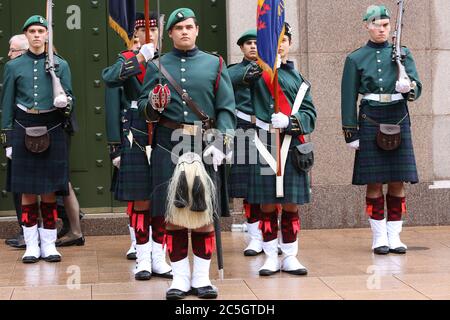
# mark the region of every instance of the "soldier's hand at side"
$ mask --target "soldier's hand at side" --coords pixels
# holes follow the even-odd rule
[[[395,88],[397,92],[402,93],[409,93],[411,89],[411,82],[407,80],[403,79],[402,79],[396,82],[396,88]]]
[[[280,112],[278,113],[276,113],[272,114],[271,123],[272,121],[272,126],[277,129],[283,129],[288,127],[289,126],[289,122],[290,120],[288,116]]]
[[[56,97],[55,96],[54,102],[54,106],[57,108],[66,108],[66,107],[68,104],[68,100],[66,95],[61,94]]]
[[[6,153],[6,157],[10,159],[11,161],[12,159],[12,147],[8,147],[5,149]]]
[[[359,139],[352,142],[348,143],[347,142],[347,146],[351,148],[352,149],[359,150],[360,139],[359,141]]]
[[[214,170],[217,172],[220,165],[222,165],[223,160],[228,157],[224,153],[213,145],[210,145],[204,152],[204,157],[212,156],[212,162]]]
[[[152,59],[153,59],[155,51],[154,47],[155,46],[151,43],[147,44],[144,44],[141,48],[139,53],[142,54],[146,62],[147,62]]]
[[[120,169],[121,162],[121,158],[120,156],[115,158],[112,161],[113,166],[114,166],[118,169]]]

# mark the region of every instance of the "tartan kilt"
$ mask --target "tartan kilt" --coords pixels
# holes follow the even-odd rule
[[[258,165],[252,166],[248,189],[248,193],[247,202],[253,204],[287,204],[291,203],[300,205],[310,202],[310,180],[308,175],[303,172],[299,172],[293,165],[292,153],[294,148],[301,143],[296,137],[292,137],[291,145],[288,154],[285,167],[284,178],[284,197],[280,198],[276,198],[276,173],[273,172],[260,155],[258,157]],[[265,130],[258,130],[260,139],[263,143],[268,145],[268,151],[275,155],[275,144],[271,145],[271,141],[275,142],[275,138],[270,138],[271,135]],[[281,135],[279,140],[283,141],[283,135]],[[265,135],[266,140],[263,140],[263,135]]]
[[[12,147],[13,153],[8,180],[7,190],[14,193],[41,195],[43,194],[56,193],[59,195],[68,195],[69,169],[68,148],[67,137],[62,125],[65,119],[63,115],[58,111],[42,114],[28,114],[17,108],[15,111],[15,121],[13,127]],[[24,127],[46,126],[49,130],[50,142],[50,146],[45,152],[38,154],[28,151],[25,146],[25,129],[20,126],[17,121]]]
[[[145,148],[148,144],[148,131],[146,121],[135,112],[129,111],[126,118],[131,118],[124,127],[124,133],[122,137],[121,160],[120,169],[115,171],[113,179],[113,183],[115,199],[119,201],[129,201],[150,200],[151,190],[151,171],[145,151]],[[133,134],[134,140],[132,148],[130,148],[130,143],[127,136],[130,129]]]
[[[359,124],[360,150],[356,151],[353,175],[353,185],[363,185],[375,183],[404,182],[416,183],[419,181],[413,147],[409,115],[401,124],[401,134],[402,138],[400,147],[392,151],[386,151],[379,148],[376,143],[376,135],[378,130],[378,126],[371,122],[362,118],[363,113],[378,123],[397,124],[408,112],[406,101],[402,101],[394,105],[389,106],[375,107],[370,106],[367,102],[363,101],[360,107]]]
[[[247,198],[247,194],[252,164],[250,164],[250,155],[257,152],[256,148],[249,138],[245,137],[245,141],[238,138],[238,130],[234,139],[233,162],[231,166],[228,187],[230,198]],[[241,129],[245,131],[255,129],[255,125],[239,118],[237,118],[237,129]]]
[[[177,156],[172,161],[172,154],[174,147],[183,139],[194,137],[183,136],[177,141],[171,141],[171,137],[174,130],[158,125],[155,130],[152,156],[151,161],[152,187],[153,192],[151,197],[152,205],[152,216],[156,217],[161,216],[165,216],[166,210],[166,200],[168,196],[168,187],[176,166]],[[215,215],[220,216],[229,216],[228,208],[227,192],[223,192],[226,179],[224,174],[225,170],[225,166],[220,166],[220,170],[216,173],[211,165],[205,165],[206,170],[213,181],[216,187],[218,203],[216,207]],[[190,150],[198,153],[202,152],[203,148],[190,143]],[[182,152],[179,152],[175,155],[180,156]]]

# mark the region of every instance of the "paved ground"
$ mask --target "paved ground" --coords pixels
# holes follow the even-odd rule
[[[419,227],[403,229],[402,239],[410,248],[406,255],[375,256],[370,252],[371,234],[369,229],[302,231],[300,238],[300,260],[309,270],[308,276],[302,277],[280,274],[267,278],[260,278],[256,273],[265,258],[261,255],[254,258],[244,257],[242,253],[247,235],[243,233],[224,233],[225,281],[213,280],[220,292],[219,299],[253,300],[258,299],[371,299],[450,299],[450,227]],[[85,247],[62,248],[63,261],[55,265],[41,261],[34,265],[25,265],[20,262],[23,251],[11,249],[1,241],[0,248],[0,299],[95,299],[163,299],[170,282],[155,278],[146,282],[135,282],[132,272],[135,263],[125,260],[125,253],[129,245],[127,236],[110,237],[87,237]],[[218,279],[216,264],[211,269],[211,279]]]

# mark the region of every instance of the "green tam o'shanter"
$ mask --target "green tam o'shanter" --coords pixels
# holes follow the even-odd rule
[[[381,19],[390,19],[390,13],[388,9],[383,5],[378,6],[376,5],[371,5],[373,6],[369,6],[363,18],[363,21],[370,22]]]
[[[255,29],[250,29],[243,33],[238,40],[237,43],[238,46],[242,46],[245,42],[249,40],[253,40],[257,39],[257,30]]]
[[[39,15],[34,15],[29,18],[26,21],[23,26],[23,31],[25,32],[30,26],[34,25],[38,25],[48,28],[48,24],[47,20],[43,17]]]
[[[174,25],[190,18],[196,18],[194,13],[191,9],[187,8],[179,8],[172,12],[169,17],[167,21],[166,28],[167,31],[171,30]]]

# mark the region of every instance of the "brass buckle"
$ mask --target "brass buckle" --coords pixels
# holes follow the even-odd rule
[[[199,133],[199,126],[195,125],[191,125],[183,124],[182,127],[182,133],[185,135],[195,136],[196,135]]]
[[[392,102],[392,95],[390,94],[381,94],[379,95],[380,99],[380,102],[384,103],[388,103]]]
[[[34,114],[40,114],[40,110],[34,109],[29,109],[28,108],[27,113]]]

